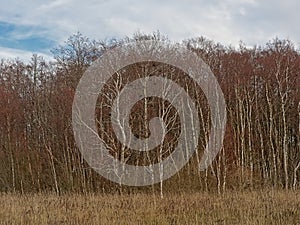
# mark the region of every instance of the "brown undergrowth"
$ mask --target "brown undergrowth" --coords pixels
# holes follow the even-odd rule
[[[266,191],[238,192],[230,192],[220,195],[209,193],[196,193],[166,194],[162,200],[158,194],[134,194],[130,195],[126,194],[122,195],[117,194],[113,195],[89,194],[67,194],[60,196],[52,194],[44,194],[22,195],[9,193],[0,195],[0,224],[30,224],[32,225],[51,224],[135,224],[241,224],[245,225],[249,224],[294,224],[300,224],[300,191],[286,191],[264,190]]]

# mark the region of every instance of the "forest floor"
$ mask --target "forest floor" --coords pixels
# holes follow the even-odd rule
[[[291,224],[295,225],[300,224],[300,191],[269,191],[228,192],[222,195],[206,193],[166,194],[162,200],[158,194],[107,195],[99,194],[65,194],[60,196],[52,194],[35,194],[25,195],[5,193],[0,194],[0,224],[28,224],[32,225],[55,224],[86,224],[90,225],[95,224],[123,224],[181,224],[231,224],[252,225],[275,224],[286,225]]]

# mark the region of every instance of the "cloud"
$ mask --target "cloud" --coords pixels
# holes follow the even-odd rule
[[[300,15],[297,11],[300,6],[300,2],[292,0],[281,1],[277,0],[267,0],[263,1],[251,0],[213,0],[209,1],[199,0],[167,0],[161,1],[155,0],[149,1],[127,0],[92,0],[88,1],[70,0],[56,0],[52,1],[30,0],[23,2],[11,0],[2,3],[0,10],[0,21],[30,28],[26,30],[17,30],[12,34],[15,38],[22,39],[37,37],[54,41],[53,45],[62,44],[69,36],[78,31],[94,39],[105,39],[113,37],[131,36],[136,31],[149,32],[159,30],[173,40],[180,40],[193,37],[204,36],[224,44],[238,45],[240,39],[249,44],[263,44],[276,36],[283,38],[290,38],[295,41],[300,40],[300,29],[297,25]]]
[[[9,59],[13,59],[17,58],[25,62],[28,62],[32,56],[33,54],[33,52],[10,48],[0,47],[0,59],[4,59],[2,58]],[[53,57],[47,54],[42,53],[38,53],[38,55],[42,56],[46,61],[53,61]]]

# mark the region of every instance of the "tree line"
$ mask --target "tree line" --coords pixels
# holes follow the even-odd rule
[[[276,188],[289,189],[297,189],[300,185],[300,95],[299,91],[300,81],[300,52],[290,40],[275,39],[262,46],[247,47],[241,42],[239,47],[225,46],[203,37],[187,39],[180,43],[195,53],[207,63],[218,80],[226,99],[228,119],[223,147],[212,165],[205,171],[198,171],[199,158],[205,148],[210,130],[209,109],[204,95],[199,90],[192,94],[199,104],[199,117],[202,123],[199,150],[186,166],[176,175],[158,185],[134,188],[118,185],[107,180],[96,173],[86,163],[79,151],[74,140],[72,128],[72,104],[77,84],[86,69],[107,50],[130,41],[154,39],[167,41],[166,37],[157,32],[149,35],[137,33],[130,37],[105,41],[92,40],[79,33],[72,35],[64,44],[52,50],[53,61],[47,62],[40,56],[34,54],[28,64],[18,59],[0,59],[0,191],[19,193],[52,191],[57,193],[70,192],[110,192],[154,191],[158,190],[171,191],[185,190],[216,191],[221,192],[234,189]],[[179,123],[176,113],[169,103],[152,97],[138,104],[132,112],[131,119],[136,135],[140,137],[147,137],[147,122],[152,115],[162,115],[162,109],[169,108],[167,121],[170,129]],[[111,129],[105,122],[109,117],[108,106],[110,101],[103,96],[99,96],[98,111],[105,114],[98,113],[99,135],[108,141],[116,156],[132,164],[146,165],[149,155],[140,155],[129,153],[115,142],[113,135],[105,133]],[[166,138],[166,147],[162,150],[152,152],[152,160],[158,160],[176,144],[176,137],[178,130],[174,129]],[[150,71],[158,65],[147,63],[141,67],[131,64],[126,73],[127,81],[134,78],[133,72]],[[121,78],[115,75],[110,84],[122,86]],[[179,74],[176,79],[190,87],[189,81],[182,79]],[[171,73],[170,68],[163,71]]]

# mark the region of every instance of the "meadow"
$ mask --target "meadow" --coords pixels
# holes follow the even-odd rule
[[[112,195],[102,194],[67,194],[59,196],[55,194],[28,194],[23,195],[7,193],[0,196],[0,216],[1,220],[0,224],[28,224],[32,225],[51,224],[85,224],[89,225],[96,224],[182,224],[231,224],[256,225],[270,224],[274,225],[278,224],[295,225],[300,224],[300,191],[287,191],[270,190],[266,191],[256,191],[228,192],[222,195],[210,193],[195,193],[167,194],[161,199],[158,194],[116,194]]]

